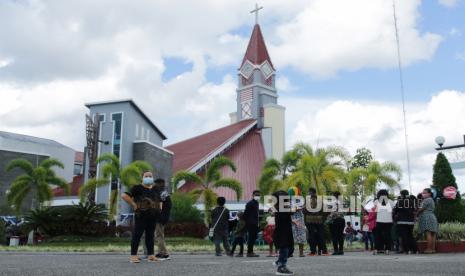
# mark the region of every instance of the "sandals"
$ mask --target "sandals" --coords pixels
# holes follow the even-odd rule
[[[148,256],[147,261],[150,262],[155,262],[159,261],[159,259],[153,255],[149,255],[151,256]]]
[[[140,263],[140,258],[137,256],[130,256],[130,262],[133,263]]]

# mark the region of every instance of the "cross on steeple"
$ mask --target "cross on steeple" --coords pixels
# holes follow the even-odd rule
[[[263,9],[263,7],[259,7],[257,3],[256,2],[255,9],[249,12],[251,13],[255,13],[255,24],[258,24],[258,11],[262,9]]]

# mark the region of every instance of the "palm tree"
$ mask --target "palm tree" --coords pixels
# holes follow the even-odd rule
[[[300,187],[304,193],[311,187],[315,188],[318,194],[325,194],[331,191],[341,190],[341,182],[344,177],[346,169],[348,165],[349,156],[346,150],[341,147],[330,147],[319,149],[313,151],[310,146],[306,146],[307,150],[299,159],[295,172],[289,177],[289,182]]]
[[[235,191],[237,200],[240,200],[242,193],[242,187],[239,181],[231,178],[223,178],[220,171],[224,167],[229,167],[232,171],[236,172],[236,167],[233,161],[223,156],[221,156],[212,160],[205,172],[205,176],[202,178],[194,172],[182,171],[177,172],[173,178],[173,189],[175,192],[180,181],[191,182],[197,184],[199,188],[191,192],[199,198],[203,196],[205,208],[205,221],[208,225],[210,222],[210,213],[216,201],[217,195],[213,190],[213,188],[218,188],[223,187],[231,189]]]
[[[152,170],[151,165],[143,161],[135,161],[123,168],[121,166],[119,158],[115,155],[110,153],[106,153],[101,155],[96,161],[97,164],[102,164],[101,170],[102,172],[102,177],[90,179],[86,184],[81,187],[79,193],[81,202],[83,202],[87,199],[89,194],[93,193],[98,188],[107,185],[110,183],[116,183],[115,188],[111,190],[110,198],[108,203],[109,209],[109,219],[113,221],[117,213],[118,202],[119,200],[120,184],[128,190],[135,184],[141,183],[141,180],[143,172]]]
[[[62,178],[57,176],[52,168],[56,167],[64,169],[63,163],[56,159],[52,158],[49,158],[42,161],[35,169],[30,161],[23,159],[15,159],[10,162],[5,170],[8,172],[14,169],[21,169],[24,173],[20,175],[12,182],[7,194],[7,201],[18,211],[20,210],[24,200],[28,194],[32,193],[33,199],[32,208],[36,208],[37,206],[34,199],[40,204],[44,202],[49,201],[53,198],[53,194],[51,186],[52,184],[64,189],[67,195],[70,191],[69,184]]]
[[[402,171],[399,165],[393,162],[389,162],[389,161],[381,163],[377,161],[373,161],[369,163],[368,168],[361,168],[361,174],[363,178],[363,185],[362,200],[365,195],[371,194],[375,194],[377,190],[378,184],[384,184],[390,188],[395,188],[399,187],[399,182],[402,176]]]
[[[298,164],[303,155],[308,154],[313,154],[313,149],[309,145],[302,143],[298,143],[294,145],[293,149],[286,152],[280,161],[276,159],[272,158],[267,160],[264,165],[261,175],[258,182],[258,186],[260,190],[262,195],[268,195],[286,186],[289,186],[288,179],[289,175],[295,172],[297,169]]]

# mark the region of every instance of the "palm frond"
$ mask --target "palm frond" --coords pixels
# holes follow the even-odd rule
[[[173,181],[173,190],[176,191],[178,186],[179,182],[183,181],[188,182],[192,182],[199,185],[202,185],[202,179],[195,173],[190,172],[186,171],[178,171],[173,178],[172,183]]]
[[[216,188],[223,187],[231,189],[235,191],[237,200],[238,202],[242,197],[242,190],[243,192],[242,186],[240,183],[240,182],[235,179],[229,178],[223,178],[216,181],[213,186]]]
[[[44,160],[40,163],[40,166],[45,168],[49,169],[53,167],[58,167],[62,169],[64,169],[64,164],[60,161],[58,159],[52,158],[48,158]]]
[[[141,183],[142,179],[143,170],[139,169],[141,168],[135,165],[131,163],[131,164],[127,166],[122,169],[121,174],[120,181],[121,179],[121,184],[128,189],[129,189],[134,185]]]
[[[140,169],[142,173],[147,172],[149,171],[154,173],[152,165],[151,165],[147,162],[139,160],[136,160],[129,164],[130,166],[134,166]]]
[[[228,158],[223,156],[219,156],[212,160],[208,167],[207,166],[205,177],[206,183],[208,183],[216,181],[221,178],[220,170],[224,167],[228,167],[234,172],[236,171],[236,167],[234,163],[231,159]]]
[[[65,182],[67,181],[62,178],[58,177],[53,176],[55,177],[48,178],[47,182],[50,184],[52,184],[57,186],[63,189],[66,195],[70,195],[70,187],[69,183]]]
[[[23,159],[15,159],[11,161],[10,161],[7,166],[6,169],[7,172],[9,172],[15,168],[23,170],[27,175],[32,175],[34,169],[32,164],[30,161]]]
[[[92,178],[86,183],[82,186],[80,187],[79,192],[80,201],[84,203],[90,193],[94,192],[96,188],[104,186],[109,184],[110,180],[109,179],[99,178]]]

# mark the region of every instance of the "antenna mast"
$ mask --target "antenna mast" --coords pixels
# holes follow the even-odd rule
[[[403,120],[404,128],[405,143],[406,151],[407,164],[408,174],[408,180],[410,193],[412,193],[411,176],[411,171],[410,156],[408,138],[407,126],[406,115],[405,98],[403,78],[402,63],[401,61],[399,32],[398,31],[397,21],[396,10],[395,0],[393,0],[393,12],[395,32],[397,49],[398,63],[399,74],[400,86],[402,101]]]

